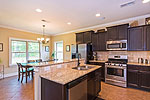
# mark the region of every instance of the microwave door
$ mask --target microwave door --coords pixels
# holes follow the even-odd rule
[[[119,43],[115,43],[113,44],[107,44],[107,50],[120,50],[121,48],[121,44]]]

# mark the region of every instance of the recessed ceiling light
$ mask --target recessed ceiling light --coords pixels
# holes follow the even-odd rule
[[[36,9],[36,12],[42,12],[42,10],[40,9]]]
[[[150,2],[150,0],[144,0],[141,2],[146,3]]]
[[[69,25],[71,25],[71,22],[66,23]]]
[[[96,17],[100,17],[100,13],[98,13],[97,12]]]

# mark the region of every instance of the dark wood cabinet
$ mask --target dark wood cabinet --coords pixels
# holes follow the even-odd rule
[[[140,73],[140,87],[145,88],[150,90],[150,71],[140,71],[141,75]]]
[[[127,70],[127,79],[128,87],[133,87],[142,89],[147,90],[149,90],[150,92],[150,80],[149,82],[150,78],[150,67],[148,66],[144,66],[132,65],[128,65]]]
[[[94,31],[85,31],[87,32],[76,33],[76,43],[78,44],[91,43],[92,41],[92,33],[93,35]]]
[[[98,51],[99,50],[98,41],[99,36],[98,38],[99,34],[97,33],[93,33],[92,36],[92,47],[93,51]]]
[[[115,26],[109,27],[107,27],[107,32],[108,36],[107,40],[127,40],[127,34],[128,30],[127,32],[129,24],[124,24],[122,25]]]
[[[128,86],[131,86],[138,87],[139,83],[138,85],[139,81],[138,83],[138,70],[128,70],[128,74],[127,72],[128,76]]]
[[[149,51],[150,51],[150,26],[145,26],[144,28],[144,32],[146,35],[145,34],[146,38],[145,36],[146,40],[146,50]]]
[[[107,32],[100,32],[98,35],[98,44],[97,44],[99,48],[99,51],[106,51],[106,44]]]
[[[109,40],[117,40],[118,38],[118,36],[117,27],[109,27],[108,29],[107,27],[108,39]]]
[[[88,32],[84,32],[83,35],[84,37],[83,42],[86,43],[91,43],[92,41],[92,33],[95,33],[92,31],[86,31]]]
[[[128,50],[131,51],[150,51],[150,25],[142,25],[144,26],[133,27],[128,29]]]
[[[100,77],[101,73],[101,69],[102,68],[98,69],[92,73],[88,75],[88,81],[87,85],[88,89],[87,90],[88,96],[88,100],[94,100],[101,90],[101,81]]]
[[[93,33],[92,36],[92,47],[93,51],[106,51],[106,44],[107,32],[96,32],[98,33]]]
[[[100,72],[101,70],[100,74],[101,80],[104,81],[105,81],[105,63],[97,62],[90,62],[89,64],[93,65],[97,65],[102,66]]]
[[[76,43],[79,44],[83,43],[83,33],[76,33]]]
[[[143,29],[145,28],[141,27],[134,27],[136,28],[132,28],[128,29],[128,50],[131,51],[143,51],[144,49],[144,30]]]
[[[121,25],[117,27],[118,35],[118,40],[127,40],[128,27],[130,25],[126,24],[125,25]]]

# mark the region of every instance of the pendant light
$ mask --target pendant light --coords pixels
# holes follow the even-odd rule
[[[43,37],[39,38],[36,39],[43,44],[45,44],[49,43],[50,39],[51,38],[45,38],[45,34],[44,36],[45,30],[45,25],[43,25]]]

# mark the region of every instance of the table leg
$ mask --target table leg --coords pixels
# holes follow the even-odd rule
[[[26,84],[27,82],[27,78],[28,74],[27,71],[27,67],[26,70]]]

